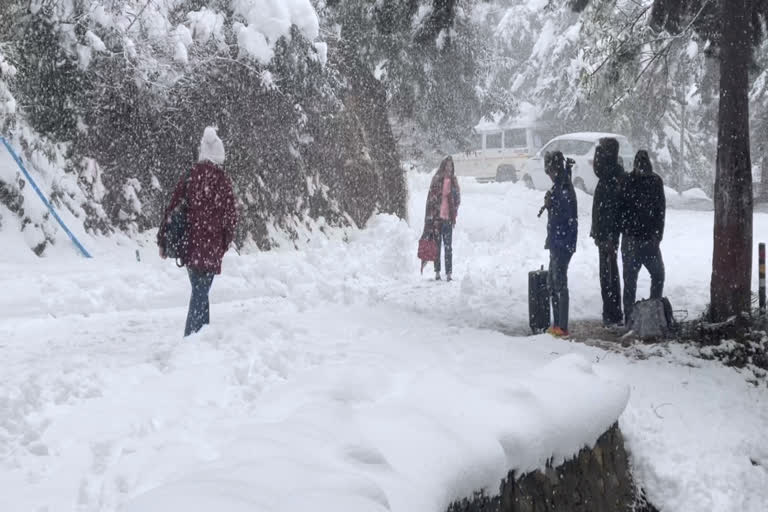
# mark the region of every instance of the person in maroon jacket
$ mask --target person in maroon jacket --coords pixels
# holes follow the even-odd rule
[[[437,257],[434,263],[437,281],[441,279],[441,263],[440,259],[441,245],[445,245],[445,263],[446,277],[448,281],[452,281],[452,241],[453,229],[455,225],[461,196],[458,181],[455,174],[454,163],[452,157],[448,156],[441,163],[439,168],[432,180],[428,194],[426,204],[424,236],[431,236],[437,242]]]
[[[187,203],[186,226],[187,245],[184,261],[187,267],[192,290],[184,336],[197,332],[209,322],[209,292],[214,276],[221,273],[222,259],[234,238],[237,221],[236,201],[230,180],[221,167],[225,159],[224,145],[211,126],[205,129],[200,147],[198,162],[178,183],[164,217],[158,236],[161,257],[165,258],[162,242],[169,215],[185,198]]]

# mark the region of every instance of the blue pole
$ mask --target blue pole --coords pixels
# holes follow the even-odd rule
[[[21,159],[13,149],[5,137],[0,136],[0,140],[13,158],[32,187],[49,211],[85,258],[93,258],[85,248],[68,228],[59,216],[49,201],[39,188],[34,180],[25,167]]]

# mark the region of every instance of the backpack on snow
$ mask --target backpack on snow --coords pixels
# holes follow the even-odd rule
[[[668,298],[649,299],[639,301],[633,306],[630,322],[628,328],[633,335],[641,339],[659,339],[666,338],[675,331],[677,326],[674,318],[671,304]]]
[[[187,225],[187,187],[191,174],[191,170],[185,178],[184,189],[184,194],[181,201],[167,217],[165,226],[164,235],[161,241],[162,248],[166,257],[175,259],[177,266],[182,267],[185,265],[188,246]]]

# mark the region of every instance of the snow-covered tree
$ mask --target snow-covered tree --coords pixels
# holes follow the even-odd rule
[[[30,129],[30,138],[65,144],[67,161],[64,170],[74,175],[87,198],[80,201],[90,219],[85,223],[96,229],[143,230],[157,225],[171,188],[195,159],[202,128],[216,123],[228,149],[227,172],[232,176],[243,211],[239,239],[254,238],[263,248],[272,245],[274,228],[297,236],[306,219],[315,218],[333,224],[364,223],[376,209],[404,215],[404,184],[396,150],[384,174],[372,149],[379,141],[365,133],[369,126],[336,122],[345,112],[344,99],[352,88],[339,72],[319,31],[319,18],[310,0],[152,0],[88,0],[46,1],[11,0],[0,5],[0,41],[5,41],[3,55],[18,71],[8,90],[19,104],[15,118]],[[368,191],[346,190],[367,173],[365,159],[348,157],[354,150],[328,153],[321,140],[355,140],[357,154],[372,154],[375,168]],[[355,202],[367,192],[372,201]]]
[[[463,146],[480,116],[500,109],[510,110],[514,105],[495,103],[484,87],[485,65],[489,56],[490,43],[483,35],[480,24],[484,20],[479,14],[486,4],[477,0],[387,0],[376,2],[357,0],[334,0],[322,2],[320,11],[328,31],[340,45],[353,50],[366,72],[376,77],[378,84],[385,92],[389,112],[396,120],[403,143],[418,141],[422,148]]]
[[[707,42],[692,30],[673,38],[658,37],[650,25],[651,0],[640,2],[617,1],[593,3],[577,2],[582,12],[576,13],[570,8],[575,3],[566,0],[497,2],[487,7],[486,37],[494,42],[493,55],[488,75],[491,91],[503,91],[517,102],[531,104],[537,119],[549,123],[556,134],[572,131],[612,131],[625,134],[638,146],[650,150],[657,168],[669,184],[682,190],[696,186],[711,189],[713,177],[710,167],[715,158],[714,125],[717,101],[712,101],[716,76],[706,57]]]

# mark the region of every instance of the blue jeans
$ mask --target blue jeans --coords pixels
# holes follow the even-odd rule
[[[445,264],[446,274],[452,274],[452,237],[453,225],[451,221],[447,220],[440,220],[440,228],[437,237],[437,257],[434,264],[435,272],[439,274],[441,270],[441,246],[445,245]]]
[[[562,328],[563,330],[568,331],[569,313],[568,267],[573,254],[569,251],[565,249],[551,249],[548,277],[548,283],[551,296],[551,300],[553,315],[553,326]]]
[[[208,295],[214,278],[214,274],[197,271],[188,267],[188,272],[192,290],[185,330],[185,337],[197,332],[205,325],[209,324],[210,308]]]

